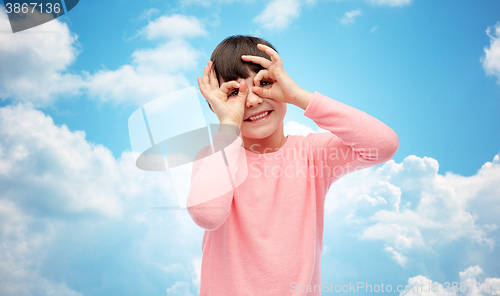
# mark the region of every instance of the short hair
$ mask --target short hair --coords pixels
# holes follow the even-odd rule
[[[241,58],[242,55],[250,55],[263,57],[271,61],[271,57],[263,51],[257,48],[257,44],[263,44],[269,46],[277,52],[277,50],[267,41],[257,37],[240,35],[234,35],[226,38],[214,49],[210,59],[213,63],[213,68],[217,77],[220,87],[222,78],[226,82],[240,78],[247,79],[250,75],[250,71],[257,73],[264,68],[261,65],[250,62],[243,61]],[[207,103],[210,105],[207,99]]]

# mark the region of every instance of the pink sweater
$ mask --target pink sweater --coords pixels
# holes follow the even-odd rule
[[[195,223],[206,230],[203,239],[200,296],[279,295],[321,295],[321,262],[325,196],[331,184],[344,175],[352,171],[384,163],[394,155],[399,145],[398,137],[392,129],[377,119],[359,110],[315,92],[304,114],[329,133],[312,133],[305,136],[289,135],[283,147],[277,152],[257,154],[243,148],[241,138],[222,132],[216,133],[214,143],[226,143],[225,154],[229,166],[225,165],[223,158],[209,160],[208,158],[198,160],[193,164],[192,181],[187,203],[188,210]],[[248,174],[239,187],[233,188],[246,158]],[[206,155],[209,147],[205,147],[198,155]]]

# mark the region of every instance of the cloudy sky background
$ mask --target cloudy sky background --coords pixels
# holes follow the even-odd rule
[[[400,138],[400,148],[391,162],[346,176],[333,185],[327,195],[322,280],[338,285],[360,282],[376,285],[440,284],[439,293],[402,293],[406,295],[494,295],[468,286],[467,292],[444,292],[445,282],[474,282],[500,285],[500,154],[500,0],[471,1],[390,0],[226,1],[193,0],[177,1],[81,1],[67,16],[23,32],[12,34],[5,10],[0,7],[0,295],[198,295],[203,231],[192,222],[187,212],[151,209],[175,204],[168,175],[135,169],[127,129],[128,116],[140,106],[167,93],[194,85],[215,46],[230,34],[254,34],[271,42],[278,50],[288,73],[303,88],[321,93],[373,115],[394,129]],[[305,135],[320,130],[298,107],[288,106],[284,133]],[[218,122],[200,94],[199,98],[207,123]]]

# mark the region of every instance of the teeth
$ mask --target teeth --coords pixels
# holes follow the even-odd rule
[[[253,121],[261,118],[265,116],[270,112],[268,111],[265,112],[258,116],[252,117],[248,118]]]

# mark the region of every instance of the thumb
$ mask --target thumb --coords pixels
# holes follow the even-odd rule
[[[237,98],[238,100],[244,103],[246,100],[249,90],[247,86],[246,85],[245,81],[242,81],[240,84],[240,85]]]

